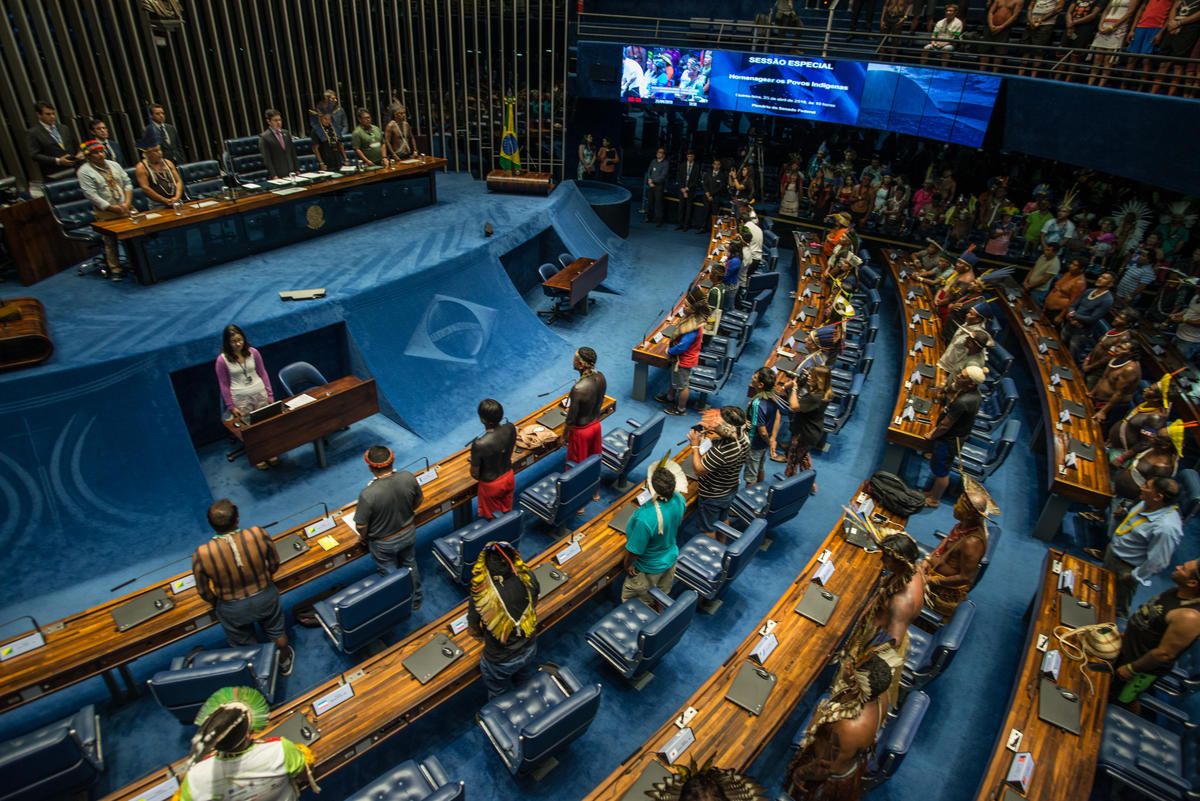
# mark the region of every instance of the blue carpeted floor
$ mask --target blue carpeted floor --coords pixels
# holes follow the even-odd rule
[[[255,288],[238,302],[237,314],[273,336],[344,320],[396,415],[373,417],[332,438],[329,470],[316,470],[310,450],[295,451],[269,473],[226,462],[221,442],[192,451],[198,487],[175,493],[193,505],[179,512],[190,538],[164,545],[145,529],[110,532],[90,581],[74,582],[54,571],[55,545],[21,541],[33,573],[4,610],[49,619],[105,598],[107,586],[142,571],[143,565],[185,555],[202,532],[196,511],[211,497],[233,496],[247,521],[274,521],[319,500],[338,505],[354,497],[367,478],[359,456],[368,443],[385,440],[408,458],[437,457],[461,447],[475,432],[473,402],[491,394],[517,416],[541,402],[536,396],[571,378],[570,353],[582,344],[595,348],[619,408],[612,424],[653,414],[658,404],[632,402],[630,348],[658,311],[675,300],[697,269],[706,238],[636,223],[627,243],[605,235],[568,183],[549,200],[486,196],[478,183],[448,175],[440,184],[440,206],[288,248],[274,260],[259,256],[231,266],[223,279],[213,270],[150,288],[98,285],[66,274],[35,288],[51,309],[80,308],[78,327],[49,370],[69,371],[137,356],[129,338],[163,346],[147,358],[161,370],[209,360],[228,311],[215,312],[212,291],[232,276]],[[877,468],[896,392],[902,339],[892,287],[885,286],[877,358],[853,419],[815,460],[820,489],[798,518],[779,528],[712,615],[701,615],[639,693],[613,674],[584,642],[584,632],[617,603],[610,592],[587,604],[539,641],[540,658],[569,666],[584,680],[604,684],[603,703],[594,724],[542,783],[511,779],[472,719],[485,694],[478,684],[323,782],[322,799],[343,799],[400,760],[436,754],[473,799],[578,799],[588,792],[693,692],[760,621],[824,538],[857,484]],[[966,645],[949,671],[928,689],[933,702],[917,742],[895,777],[870,797],[900,801],[959,801],[973,796],[1005,707],[1024,631],[1021,621],[1046,546],[1027,535],[1041,506],[1044,467],[1028,449],[1028,434],[1040,411],[1020,359],[1012,372],[1022,389],[1022,439],[988,485],[1001,507],[1004,537],[986,578],[972,594],[979,611]],[[112,790],[184,752],[190,732],[145,697],[119,708],[106,703],[104,684],[95,679],[0,717],[0,739],[62,715],[84,703],[99,702],[105,728],[106,772],[96,791]],[[497,259],[550,225],[570,252],[611,251],[610,277],[589,316],[545,327],[532,314],[546,303],[537,287],[519,296]],[[408,331],[388,336],[440,291],[500,310],[494,335],[505,340],[477,364],[405,358]],[[319,630],[292,627],[298,656],[294,674],[282,681],[280,697],[292,697],[359,661],[336,653]],[[779,293],[716,403],[744,403],[750,372],[762,364],[791,307],[791,300]],[[421,529],[419,561],[426,580],[426,605],[390,641],[439,614],[463,597],[428,553],[428,541],[449,529],[447,518]],[[328,284],[340,288],[326,302],[279,319],[278,302],[264,296],[286,274],[288,286]],[[806,711],[803,704],[750,770],[773,792],[780,787],[791,735]],[[140,681],[194,645],[220,646],[222,635],[211,630],[132,665]],[[949,505],[911,518],[910,533],[932,544],[934,529],[952,526]],[[284,600],[285,604],[368,573],[367,564],[351,564]],[[695,416],[669,419],[658,450],[675,450]],[[143,539],[152,558],[134,559],[112,552],[121,535]],[[525,534],[521,550],[535,554],[552,544],[545,531],[535,526]],[[517,491],[563,463],[560,455],[519,476]],[[175,323],[140,335],[136,318],[174,314]],[[910,458],[905,478],[918,487],[930,480],[924,463]],[[497,224],[500,242],[483,243],[477,224],[485,217]],[[797,283],[786,251],[781,261],[783,288]],[[666,373],[651,371],[650,395],[665,389]],[[157,507],[151,494],[132,506],[152,517]],[[616,495],[606,486],[589,513],[603,509]],[[1194,531],[1190,531],[1179,558],[1196,556]],[[134,479],[155,468],[136,462]]]

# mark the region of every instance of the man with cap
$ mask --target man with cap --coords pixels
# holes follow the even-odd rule
[[[999,509],[982,485],[969,476],[963,474],[963,489],[954,507],[954,517],[958,521],[944,539],[921,563],[921,570],[925,577],[925,605],[943,617],[943,621],[949,620],[960,603],[965,600],[977,576],[980,562],[987,552],[988,538],[987,523],[999,513]]]
[[[669,594],[673,583],[678,552],[676,537],[686,511],[686,502],[683,494],[687,487],[687,478],[679,464],[671,459],[668,454],[650,470],[646,483],[651,499],[637,509],[627,523],[624,568],[626,575],[621,591],[621,602],[637,597],[653,609],[657,607],[650,593],[652,587]]]
[[[132,194],[132,183],[126,171],[117,163],[107,159],[104,145],[96,140],[89,140],[81,144],[81,150],[86,161],[76,174],[83,194],[91,202],[96,219],[100,221],[112,220],[128,217],[134,209]],[[104,254],[109,276],[114,281],[123,279],[124,271],[120,265],[116,239],[106,233],[103,237]]]
[[[698,479],[698,498],[697,513],[701,531],[709,536],[715,536],[717,522],[724,522],[739,486],[739,474],[748,456],[750,448],[745,415],[737,406],[724,406],[719,410],[711,410],[703,416],[700,427],[708,433],[716,434],[711,447],[702,454],[700,449],[701,435],[694,427],[688,431],[688,439],[692,446],[691,457],[693,471]],[[723,542],[724,537],[716,537]]]
[[[1128,617],[1132,601],[1139,585],[1150,586],[1150,579],[1169,565],[1175,550],[1182,538],[1182,522],[1177,510],[1180,487],[1174,479],[1159,476],[1148,479],[1139,491],[1140,500],[1114,528],[1103,556],[1103,566],[1114,573],[1116,581],[1115,613],[1119,617]],[[1092,558],[1100,558],[1099,552],[1093,549],[1085,549]]]
[[[969,437],[982,400],[978,387],[985,379],[985,370],[978,366],[970,366],[959,372],[951,383],[941,392],[942,408],[935,427],[928,436],[931,448],[931,469],[935,478],[930,490],[926,493],[925,506],[936,508],[949,483],[949,477],[953,464],[963,443]]]
[[[689,383],[691,371],[697,364],[703,341],[703,328],[711,313],[704,290],[697,285],[689,291],[684,304],[685,316],[676,326],[667,353],[672,362],[670,374],[670,387],[667,393],[655,396],[655,400],[668,405],[664,410],[668,414],[680,416],[685,414],[689,397]]]
[[[377,445],[366,450],[363,457],[374,477],[360,493],[354,515],[356,529],[360,537],[364,540],[380,575],[385,576],[401,568],[409,568],[412,577],[414,598],[413,611],[419,610],[422,600],[420,575],[415,556],[416,532],[414,523],[415,512],[423,500],[423,493],[413,474],[407,470],[398,472],[394,468],[394,454],[387,446]]]

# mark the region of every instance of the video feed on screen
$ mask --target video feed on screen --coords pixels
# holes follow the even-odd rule
[[[623,60],[621,84],[621,98],[633,102],[655,103],[688,106],[706,106],[708,102],[710,77],[712,66],[712,51],[699,49],[682,49],[666,47],[629,45],[623,48]]]

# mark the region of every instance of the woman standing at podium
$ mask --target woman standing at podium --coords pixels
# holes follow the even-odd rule
[[[254,410],[273,402],[274,398],[269,377],[263,360],[258,350],[250,346],[243,331],[236,325],[230,324],[224,329],[221,352],[215,361],[215,369],[223,400],[230,418],[238,419]],[[268,469],[268,462],[262,462],[256,465],[260,470]],[[268,461],[272,465],[278,464],[278,459],[273,457]]]

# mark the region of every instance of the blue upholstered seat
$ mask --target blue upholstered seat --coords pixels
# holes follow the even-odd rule
[[[444,768],[436,757],[431,756],[418,763],[413,760],[406,760],[377,778],[345,801],[462,801],[466,798],[463,782],[450,782]]]
[[[648,457],[660,439],[665,421],[665,413],[659,412],[651,416],[645,424],[629,418],[626,423],[632,430],[620,427],[605,432],[602,439],[602,448],[601,459],[603,466],[617,473],[614,489],[625,491],[631,486],[626,480],[629,473]]]
[[[82,188],[77,178],[70,178],[44,183],[43,191],[48,203],[53,207],[82,200],[86,200]]]
[[[909,627],[909,647],[902,673],[901,684],[907,688],[921,688],[945,671],[962,645],[975,614],[975,605],[971,600],[964,600],[955,610],[951,619],[932,634],[915,625]]]
[[[147,683],[152,694],[160,705],[185,724],[193,724],[196,713],[211,694],[221,688],[231,686],[248,686],[260,690],[269,703],[273,702],[279,665],[278,650],[274,642],[251,646],[205,651],[173,659],[168,669],[154,674]]]
[[[66,798],[86,790],[104,769],[99,720],[93,706],[88,705],[73,715],[0,744],[0,801],[37,801]]]
[[[566,303],[571,291],[554,287],[544,286],[546,282],[563,269],[550,263],[544,263],[538,267],[538,273],[542,287],[543,295],[552,301],[551,308],[536,312],[540,315],[547,315],[549,319],[547,324],[560,317],[566,317],[573,320],[573,311]]]
[[[811,495],[812,487],[815,482],[816,474],[813,469],[802,471],[791,477],[776,476],[773,480],[760,482],[740,490],[731,504],[731,514],[748,526],[756,518],[765,519],[768,530],[795,517]]]
[[[1017,417],[1009,417],[1000,428],[999,436],[994,436],[989,440],[981,442],[972,437],[961,449],[961,470],[976,479],[983,480],[995,472],[1007,457],[1020,434],[1021,422]]]
[[[1176,478],[1182,491],[1178,511],[1185,524],[1200,511],[1200,476],[1195,469],[1189,468],[1178,471]]]
[[[916,690],[907,694],[898,713],[892,712],[877,738],[875,747],[869,758],[867,774],[865,778],[865,784],[868,789],[880,785],[897,770],[912,746],[930,704],[929,696],[920,690]]]
[[[265,173],[265,164],[263,158],[257,152],[253,155],[236,156],[232,158],[233,171],[241,180],[246,180],[248,175],[262,172]]]
[[[206,160],[176,166],[183,182],[187,185],[201,181],[220,177],[220,166],[216,160]]]
[[[524,521],[524,511],[515,509],[492,520],[479,519],[456,531],[435,540],[432,545],[433,554],[455,581],[461,585],[469,584],[473,567],[479,555],[488,544],[495,542],[507,542],[515,547],[519,547]]]
[[[561,269],[564,269],[574,262],[575,258],[569,253],[564,252],[564,253],[559,254],[557,260]]]
[[[413,602],[413,585],[410,571],[405,567],[384,576],[373,574],[354,583],[314,605],[316,617],[337,648],[346,653],[353,653],[411,615]]]
[[[509,692],[494,698],[478,711],[476,719],[508,768],[514,775],[528,772],[566,747],[585,732],[597,713],[601,697],[600,684],[582,685],[567,667],[551,669],[543,665],[531,680]]]
[[[1097,764],[1098,768],[1114,780],[1139,792],[1143,797],[1157,801],[1180,801],[1195,798],[1200,787],[1200,774],[1197,769],[1197,744],[1191,731],[1184,737],[1111,703],[1107,708]]]
[[[728,338],[714,335],[702,349],[697,366],[692,369],[689,379],[689,390],[700,393],[702,397],[718,392],[730,376],[736,355]]]
[[[329,382],[316,367],[305,361],[298,361],[286,365],[279,371],[278,377],[287,395],[296,395],[307,391],[313,388],[325,385]]]
[[[861,394],[865,377],[862,373],[856,373],[853,378],[849,389],[841,398],[837,398],[826,407],[825,418],[825,427],[828,432],[835,434],[841,431],[850,418]]]
[[[586,635],[587,643],[627,679],[633,679],[651,669],[680,639],[694,618],[698,597],[696,592],[686,589],[675,601],[657,589],[652,589],[651,594],[656,602],[663,607],[663,611],[657,613],[638,598],[630,598],[593,625]]]
[[[764,519],[754,519],[741,534],[735,529],[723,523],[716,523],[717,532],[725,535],[727,543],[723,544],[704,534],[697,535],[681,548],[676,563],[676,579],[707,600],[712,600],[741,573],[760,548],[766,533],[767,523]]]
[[[62,226],[66,235],[71,238],[92,241],[99,241],[100,235],[91,228],[91,224],[95,219],[94,208],[90,201],[85,199],[76,201],[67,202],[54,207],[54,214]]]
[[[521,493],[519,497],[519,506],[555,528],[560,528],[580,509],[587,505],[599,484],[601,465],[601,456],[596,454],[563,472],[551,473]]]

